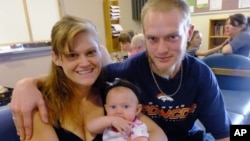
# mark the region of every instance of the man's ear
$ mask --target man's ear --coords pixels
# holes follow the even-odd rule
[[[191,24],[188,30],[188,41],[190,41],[193,34],[194,29],[194,25]]]
[[[56,64],[57,66],[61,66],[61,61],[58,56],[53,52],[55,51],[52,51],[51,54],[52,59],[55,65]]]
[[[141,113],[142,109],[142,104],[138,104],[136,110],[136,115],[139,115]]]

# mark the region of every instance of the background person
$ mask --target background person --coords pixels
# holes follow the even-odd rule
[[[249,43],[250,37],[250,32],[248,28],[248,21],[247,17],[243,14],[239,13],[236,13],[238,14],[230,15],[226,21],[225,28],[225,32],[230,37],[226,40],[229,42],[223,47],[222,52],[224,54],[236,54],[246,56],[246,57],[250,57],[250,41]]]
[[[200,50],[200,49],[202,42],[202,35],[199,30],[194,30],[194,31],[190,40],[189,42],[188,40],[188,44],[187,53],[191,55],[196,57],[201,56],[207,56],[213,54],[217,52],[223,48],[226,43],[227,45],[227,41],[226,41],[220,45],[210,49],[206,50]]]
[[[132,38],[136,35],[136,32],[134,30],[128,29],[130,30],[124,30],[120,33],[119,40],[120,45],[122,53],[122,57],[123,55],[122,59],[124,60],[128,58],[129,57],[132,50],[131,47],[131,42]]]
[[[225,106],[221,92],[215,77],[211,69],[200,60],[186,54],[187,42],[192,34],[194,28],[191,24],[190,19],[190,9],[185,0],[148,0],[145,4],[142,10],[141,15],[143,31],[146,41],[146,52],[141,53],[125,61],[107,65],[104,70],[108,81],[112,81],[116,77],[124,78],[140,87],[142,91],[141,102],[143,105],[143,113],[156,122],[168,136],[169,141],[185,141],[189,140],[196,141],[200,141],[209,138],[202,130],[198,130],[195,125],[195,122],[198,118],[204,126],[207,132],[212,134],[215,139],[219,141],[229,141],[230,127],[231,121],[226,111]],[[24,118],[24,123],[32,124],[30,118],[33,109],[38,106],[41,112],[42,117],[46,117],[46,109],[36,85],[42,82],[42,78],[38,79],[31,79],[18,83],[15,88],[11,105],[12,110],[16,113],[17,118]],[[25,126],[27,131],[31,127]]]
[[[146,49],[145,39],[144,34],[140,33],[137,34],[132,38],[131,43],[131,48],[132,50],[129,57],[131,57],[138,53],[145,51]]]
[[[141,113],[142,106],[143,105],[139,104],[140,90],[137,86],[125,80],[119,78],[115,78],[114,82],[107,82],[108,86],[106,90],[106,98],[105,109],[107,113],[107,116],[103,116],[92,120],[87,124],[87,127],[90,132],[95,134],[99,134],[103,133],[103,141],[128,141],[126,140],[135,141],[148,141],[148,135],[147,127],[144,123],[139,120],[137,116]],[[125,122],[120,119],[124,119],[129,122]]]

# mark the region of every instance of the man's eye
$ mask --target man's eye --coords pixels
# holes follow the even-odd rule
[[[147,37],[147,40],[150,42],[157,42],[157,38],[155,37]]]
[[[180,36],[178,35],[171,35],[173,36],[169,36],[168,38],[170,41],[174,41],[179,40]]]

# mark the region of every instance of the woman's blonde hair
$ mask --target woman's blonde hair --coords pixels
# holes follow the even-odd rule
[[[78,103],[71,103],[76,101],[74,95],[74,85],[72,81],[68,79],[63,70],[62,67],[58,66],[52,62],[51,67],[50,73],[41,89],[49,111],[49,119],[50,123],[54,126],[59,126],[59,121],[63,123],[65,115],[70,118],[75,125],[80,124],[85,124],[83,123],[79,123],[79,121],[83,121],[80,113],[78,112],[82,110]],[[71,16],[65,16],[53,26],[51,34],[51,40],[52,50],[59,59],[65,54],[65,50],[72,51],[73,39],[80,33],[87,33],[91,35],[98,45],[98,49],[100,49],[99,36],[93,23],[87,20],[83,19],[76,18]]]

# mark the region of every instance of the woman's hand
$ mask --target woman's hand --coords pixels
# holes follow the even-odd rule
[[[32,135],[32,131],[33,123],[32,124],[33,115],[34,111],[38,108],[40,114],[43,121],[43,122],[47,123],[48,121],[48,115],[44,100],[43,99],[41,92],[39,91],[37,87],[37,83],[36,79],[32,78],[26,78],[17,82],[14,88],[10,105],[13,114],[13,118],[17,130],[17,134],[19,135],[21,140],[28,139],[30,139]]]

